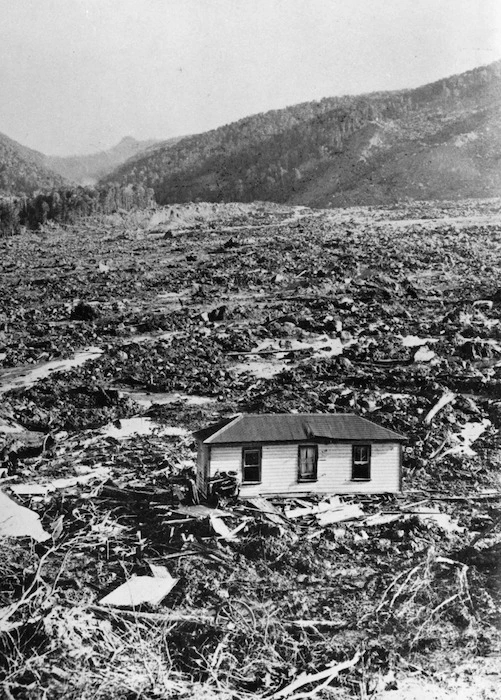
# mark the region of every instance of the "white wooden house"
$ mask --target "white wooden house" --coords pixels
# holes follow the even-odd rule
[[[240,496],[302,494],[395,493],[401,491],[402,447],[405,437],[354,414],[240,414],[193,433],[198,443],[197,474],[197,489],[207,496],[209,481],[221,474],[233,473],[240,483]]]

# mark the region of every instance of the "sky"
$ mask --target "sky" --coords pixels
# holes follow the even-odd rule
[[[501,59],[501,0],[0,0],[0,132],[28,146],[50,155],[86,154],[111,147],[126,135],[141,139],[170,137],[206,131],[251,114],[330,96],[415,87]]]

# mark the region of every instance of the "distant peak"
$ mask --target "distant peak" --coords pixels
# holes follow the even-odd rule
[[[130,145],[138,143],[138,142],[134,137],[130,136],[124,136],[120,141],[118,145]]]

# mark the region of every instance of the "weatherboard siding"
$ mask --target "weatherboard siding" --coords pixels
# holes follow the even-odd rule
[[[206,488],[206,477],[209,473],[210,452],[210,448],[209,446],[199,442],[198,446],[197,461],[196,483],[197,489],[205,495],[207,495]]]
[[[318,444],[318,459],[317,480],[313,482],[298,482],[298,444],[271,444],[262,446],[261,484],[241,484],[241,495],[275,494],[315,492],[320,493],[375,493],[398,492],[400,488],[400,445],[396,443],[373,443],[371,447],[371,479],[367,481],[352,481],[352,444],[348,443]],[[211,446],[210,474],[214,475],[216,471],[235,471],[241,478],[242,448],[239,444],[232,446]]]
[[[215,446],[211,446],[210,465],[210,475],[213,476],[217,472],[235,471],[239,475],[241,474],[242,448],[240,445],[230,446]]]

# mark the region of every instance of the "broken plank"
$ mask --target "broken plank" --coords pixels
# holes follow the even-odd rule
[[[225,354],[229,357],[246,356],[252,357],[253,356],[264,356],[278,354],[291,354],[303,352],[311,348],[298,348],[268,349],[256,351],[230,351]]]
[[[44,542],[52,536],[43,529],[39,515],[30,509],[20,505],[0,490],[0,537],[30,537],[39,542]]]
[[[246,497],[246,501],[259,511],[264,514],[267,519],[273,523],[280,526],[284,524],[287,520],[287,519],[272,503],[262,496],[255,496],[253,497]]]
[[[109,605],[121,607],[134,607],[146,603],[157,605],[163,600],[177,583],[178,579],[174,578],[167,574],[161,577],[145,576],[133,576],[100,600],[100,605]]]
[[[99,496],[113,499],[133,501],[142,500],[149,500],[153,501],[157,500],[170,499],[172,495],[171,491],[163,489],[137,489],[123,488],[106,484],[102,486]]]
[[[194,505],[190,506],[179,506],[172,509],[174,513],[185,515],[195,518],[206,518],[211,516],[220,517],[231,517],[232,513],[218,509],[209,507],[202,505]]]
[[[438,412],[448,404],[456,399],[456,394],[450,391],[446,391],[439,400],[432,408],[427,414],[424,419],[424,424],[430,424],[432,420]]]
[[[239,526],[233,531],[228,528],[221,518],[213,515],[212,514],[209,518],[211,526],[216,533],[226,541],[237,541],[236,533],[242,528]]]

